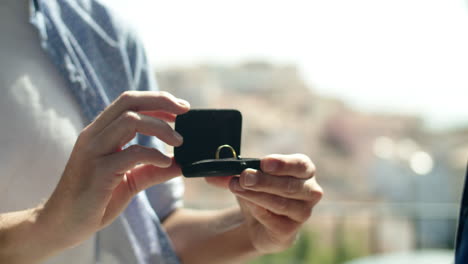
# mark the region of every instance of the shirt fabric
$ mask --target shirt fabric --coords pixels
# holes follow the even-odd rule
[[[69,93],[64,95],[62,104],[76,105],[80,110],[85,123],[89,122],[124,90],[158,90],[142,45],[131,29],[124,23],[116,18],[110,10],[97,0],[39,0],[30,2],[32,24],[37,28],[42,46],[60,75],[64,84],[63,89],[68,89]],[[140,193],[134,198],[121,216],[107,228],[97,234],[95,243],[94,262],[102,263],[179,263],[168,238],[161,226],[159,219],[163,219],[173,210],[181,205],[182,186],[181,179],[175,179]],[[155,147],[161,147],[160,142],[154,138],[138,136],[132,143]],[[31,87],[32,80],[23,79],[23,87]],[[36,92],[34,100],[41,96],[48,97],[48,95]],[[76,138],[76,131],[82,127],[75,127],[72,137]],[[17,98],[21,99],[24,94],[18,93]],[[13,89],[12,93],[19,92]],[[26,175],[32,177],[38,175]]]
[[[37,29],[29,21],[29,0],[0,0],[0,92],[0,203],[0,213],[22,210],[36,206],[50,196],[59,180],[80,130],[85,122],[82,118],[80,108],[70,91],[64,88],[67,84],[47,55],[40,45]],[[88,264],[95,263],[95,237],[93,236],[78,246],[64,251],[43,263],[49,264]]]

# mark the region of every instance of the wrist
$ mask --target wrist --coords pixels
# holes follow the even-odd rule
[[[39,221],[43,206],[41,205],[32,209],[8,213],[0,215],[0,263],[37,263],[58,251],[50,243],[51,229],[48,229]]]
[[[32,239],[37,243],[41,244],[43,249],[49,253],[46,255],[53,255],[67,248],[69,243],[65,240],[66,236],[63,231],[65,224],[58,215],[52,213],[55,211],[49,209],[47,204],[44,205],[41,205],[35,208],[35,220],[33,224],[32,229],[36,234]]]
[[[238,240],[243,242],[241,244],[242,248],[239,250],[244,253],[243,254],[243,260],[250,260],[261,256],[265,254],[261,252],[260,252],[254,244],[253,241],[250,236],[249,231],[248,224],[244,221],[235,231],[235,235],[238,236]]]

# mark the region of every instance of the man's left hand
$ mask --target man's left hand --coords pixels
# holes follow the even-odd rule
[[[207,178],[208,182],[221,187],[228,187],[236,196],[246,221],[249,238],[256,250],[260,253],[271,253],[281,251],[289,247],[294,243],[299,229],[310,217],[314,207],[320,200],[323,195],[322,189],[315,180],[315,166],[307,156],[300,154],[293,155],[270,155],[261,160],[261,171],[246,169],[239,177],[225,178]]]

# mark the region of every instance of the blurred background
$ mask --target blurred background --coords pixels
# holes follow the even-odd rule
[[[360,263],[452,263],[455,231],[468,154],[468,2],[463,0],[310,0],[306,1],[214,0],[185,1],[135,0],[108,0],[139,32],[145,44],[161,89],[188,100],[194,108],[237,108],[243,113],[242,156],[259,157],[272,153],[304,153],[310,156],[317,166],[317,177],[326,194],[306,225],[295,247],[281,254],[262,257],[250,263],[318,263],[323,264]],[[196,208],[221,208],[234,205],[235,201],[229,193],[209,186],[201,179],[186,179],[185,205]]]

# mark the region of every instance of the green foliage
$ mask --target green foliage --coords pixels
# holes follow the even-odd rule
[[[358,243],[347,240],[345,236],[341,236],[334,247],[329,247],[325,246],[321,243],[317,234],[310,231],[303,231],[298,240],[293,247],[281,253],[263,256],[252,261],[248,264],[339,264],[354,258],[365,255],[365,252]]]

